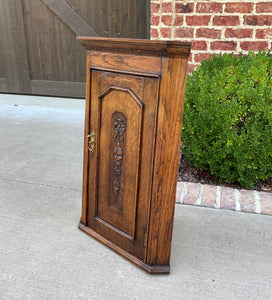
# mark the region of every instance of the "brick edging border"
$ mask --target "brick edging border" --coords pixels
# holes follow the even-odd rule
[[[264,214],[268,215],[272,215],[272,193],[268,192],[259,192],[255,190],[235,189],[227,187],[222,186],[208,185],[199,183],[187,182],[181,182],[177,183],[176,203],[193,205],[205,207],[216,208],[246,212],[251,213]]]

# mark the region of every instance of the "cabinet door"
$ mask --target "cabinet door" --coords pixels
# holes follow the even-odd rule
[[[146,77],[102,71],[92,70],[91,75],[90,115],[89,134],[90,138],[88,159],[89,163],[88,174],[88,209],[87,226],[93,229],[101,235],[121,248],[145,261],[145,234],[147,230],[151,192],[156,123],[159,78]]]

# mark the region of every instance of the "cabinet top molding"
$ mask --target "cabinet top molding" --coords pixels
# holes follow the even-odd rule
[[[77,38],[87,50],[91,50],[109,52],[144,55],[161,56],[189,57],[190,53],[191,47],[191,42],[169,41],[148,40],[140,39],[118,38],[104,38],[84,37],[78,36]]]

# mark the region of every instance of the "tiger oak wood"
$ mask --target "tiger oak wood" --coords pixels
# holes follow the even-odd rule
[[[179,149],[188,58],[191,44],[182,42],[78,37],[87,51],[87,64],[84,157],[83,178],[82,215],[78,227],[149,273],[170,273],[170,257]]]

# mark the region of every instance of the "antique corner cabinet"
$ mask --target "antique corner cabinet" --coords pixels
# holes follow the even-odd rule
[[[190,43],[161,41],[78,37],[87,51],[87,64],[84,163],[82,216],[78,227],[149,273],[170,273],[169,265],[174,211],[179,151],[188,57],[190,53]]]

